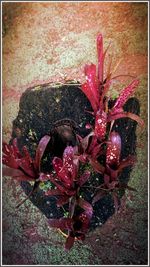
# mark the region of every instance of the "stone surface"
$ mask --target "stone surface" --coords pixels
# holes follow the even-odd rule
[[[6,176],[3,180],[3,264],[15,264],[84,264],[147,264],[147,132],[146,128],[147,124],[147,9],[148,3],[126,3],[87,2],[49,3],[4,3],[3,5],[3,105],[3,138],[7,141],[11,138],[12,124],[18,113],[20,96],[29,86],[36,86],[50,82],[64,81],[70,79],[85,80],[83,69],[85,64],[91,62],[96,63],[96,37],[99,32],[103,33],[105,48],[111,40],[110,55],[113,51],[113,70],[120,59],[121,61],[114,75],[127,74],[138,76],[141,82],[135,94],[139,99],[141,104],[141,115],[145,122],[145,129],[138,129],[138,162],[132,176],[131,183],[138,189],[138,193],[133,196],[128,196],[127,209],[114,216],[105,225],[88,236],[83,246],[77,243],[69,255],[65,253],[62,246],[64,241],[60,236],[48,227],[44,216],[29,201],[16,211],[15,206],[25,195],[17,182],[11,181]],[[121,80],[123,85],[114,84],[113,93],[117,94],[120,89],[131,80],[127,77]],[[108,65],[109,57],[106,58],[106,65]]]

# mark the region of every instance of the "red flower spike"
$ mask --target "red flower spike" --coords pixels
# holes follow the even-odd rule
[[[117,100],[113,108],[112,109],[112,113],[114,112],[115,114],[115,110],[116,110],[123,107],[123,106],[131,95],[133,94],[136,88],[139,84],[139,80],[135,80],[130,83],[132,84],[130,84],[125,88],[123,90]]]
[[[75,178],[77,173],[76,172],[77,166],[74,162],[74,150],[72,146],[68,146],[64,151],[63,156],[63,165],[66,172],[66,174],[67,172],[72,182]]]
[[[97,138],[101,140],[104,139],[104,138],[106,134],[107,118],[107,114],[104,112],[100,112],[99,110],[96,114],[95,123],[95,128],[94,133]]]
[[[110,166],[115,165],[116,167],[119,163],[121,150],[121,140],[120,136],[117,132],[113,131],[114,132],[111,132],[110,136],[109,140],[110,138],[110,143],[107,144],[106,160],[106,164]]]

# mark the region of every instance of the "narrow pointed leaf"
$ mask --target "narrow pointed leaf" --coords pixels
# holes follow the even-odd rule
[[[69,196],[65,195],[66,196],[60,196],[58,200],[57,201],[57,207],[60,207],[68,203],[69,201]]]
[[[40,170],[40,166],[41,160],[44,154],[46,148],[51,138],[50,136],[46,135],[40,140],[40,141],[37,148],[36,152],[35,163],[35,167],[39,172]]]
[[[75,237],[73,237],[70,235],[69,235],[66,240],[65,247],[66,252],[67,251],[71,249],[73,247],[74,243]]]
[[[104,68],[103,70],[104,66],[104,62],[103,47],[103,38],[102,34],[99,34],[97,37],[97,45],[98,61],[98,79],[102,85],[103,81],[103,76]]]
[[[130,166],[133,166],[131,165],[135,164],[136,160],[136,156],[129,155],[126,159],[122,160],[118,167],[118,172],[120,172],[124,169],[123,168]]]
[[[103,190],[99,190],[95,195],[93,198],[92,203],[93,204],[94,204],[105,196],[106,196],[107,192]]]
[[[92,64],[89,65],[85,65],[85,73],[87,82],[90,88],[91,92],[93,95],[93,97],[97,106],[98,109],[99,96],[98,85],[98,83],[96,75],[96,65]]]
[[[144,126],[144,122],[143,121],[138,115],[128,112],[123,112],[121,113],[111,114],[111,112],[108,116],[107,122],[108,120],[108,122],[122,118],[129,118],[133,120],[134,120],[143,127]]]
[[[74,214],[76,203],[76,196],[72,196],[69,200],[69,217],[72,218]]]
[[[51,189],[45,192],[46,197],[47,196],[58,196],[64,194],[58,189]]]
[[[63,230],[68,229],[68,230],[70,229],[71,231],[72,227],[72,219],[70,218],[62,218],[60,219],[49,219],[48,222],[50,226],[51,227],[55,228],[59,228]]]
[[[83,173],[82,177],[81,175],[78,181],[78,184],[80,187],[84,185],[87,181],[89,178],[91,173],[89,173],[91,172],[87,170]]]
[[[93,99],[93,93],[92,93],[90,88],[89,85],[90,84],[84,83],[83,85],[82,83],[81,89],[88,99],[91,104],[92,108],[95,114],[97,111],[97,107],[98,109],[97,102],[95,99],[94,97]]]
[[[91,204],[83,199],[84,198],[80,198],[77,200],[77,204],[83,209],[84,209],[86,214],[88,214],[88,218],[89,216],[91,218],[93,214],[93,209]]]
[[[103,174],[105,170],[105,167],[98,162],[97,160],[90,158],[89,161],[91,165],[96,172],[101,173]]]
[[[14,177],[12,178],[18,181],[33,181],[33,178],[32,178],[28,176],[23,174],[23,172],[17,169],[10,168],[6,168],[4,166],[2,172],[3,176],[7,176]]]

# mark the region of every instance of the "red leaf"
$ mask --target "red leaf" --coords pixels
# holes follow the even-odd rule
[[[85,182],[89,179],[91,173],[89,173],[91,172],[87,170],[83,173],[82,177],[81,175],[78,181],[78,185],[80,186],[83,186]]]
[[[103,190],[99,190],[93,198],[92,203],[93,204],[94,204],[105,196],[106,196],[107,192]]]
[[[77,201],[77,203],[81,208],[85,210],[85,212],[88,216],[88,218],[91,218],[93,214],[93,209],[91,204],[83,199],[84,198],[79,198]]]
[[[129,155],[127,158],[122,160],[118,167],[118,172],[121,172],[123,168],[130,166],[133,166],[131,165],[135,164],[136,160],[136,156]]]
[[[11,168],[18,169],[19,165],[18,157],[17,159],[16,156],[15,150],[13,146],[8,144],[4,142],[3,143],[3,149],[2,147],[3,153],[2,162],[5,166],[6,165]]]
[[[88,84],[90,89],[93,96],[91,97],[94,99],[97,106],[97,110],[99,106],[99,96],[100,98],[98,87],[98,81],[96,75],[96,65],[92,64],[88,65],[85,65],[85,72],[87,83]]]
[[[62,192],[58,189],[51,189],[46,192],[45,193],[46,196],[55,196],[62,195]]]
[[[110,176],[106,174],[104,174],[104,182],[107,186],[109,184],[110,180]]]
[[[73,221],[71,218],[61,218],[59,219],[49,219],[48,222],[50,226],[51,227],[55,228],[59,228],[63,230],[68,229],[66,230],[70,230],[72,229],[72,225]]]
[[[13,142],[13,151],[16,158],[21,158],[22,156],[18,148],[17,139],[18,138],[14,138],[12,144]]]
[[[40,141],[37,148],[36,152],[35,163],[35,167],[39,172],[40,170],[40,166],[41,160],[44,154],[46,148],[51,138],[50,136],[46,135],[40,140]]]
[[[72,196],[69,200],[69,217],[72,218],[74,214],[76,203],[76,196]]]
[[[89,161],[91,165],[96,172],[101,173],[103,174],[105,170],[105,167],[100,164],[97,160],[90,158]]]
[[[15,180],[20,181],[33,181],[33,178],[30,177],[23,174],[23,172],[17,169],[10,168],[4,167],[3,168],[2,172],[3,176],[9,176],[14,178]]]
[[[69,196],[63,196],[59,197],[59,199],[57,201],[57,207],[60,207],[68,203],[69,201]]]
[[[116,120],[122,118],[129,118],[133,120],[134,120],[143,127],[144,126],[144,122],[143,121],[138,115],[128,112],[124,112],[120,113],[116,113],[114,114],[110,113],[108,116],[108,117],[107,121],[109,122],[113,120]]]
[[[94,134],[94,132],[92,132],[83,138],[81,139],[80,137],[80,141],[83,151],[83,153],[86,151],[89,145],[90,139]]]
[[[23,173],[27,175],[32,178],[37,179],[39,176],[39,174],[35,172],[33,165],[28,159],[29,158],[23,158],[19,160],[19,169],[23,171]]]
[[[139,83],[139,80],[135,80],[130,83],[132,84],[130,84],[125,88],[123,90],[117,100],[112,110],[113,112],[115,109],[122,108],[125,103],[128,99],[134,92]]]
[[[98,79],[102,85],[103,81],[103,75],[104,69],[103,71],[104,65],[104,61],[103,46],[103,38],[102,34],[99,34],[97,37],[97,44],[98,60]]]
[[[66,252],[67,251],[71,249],[72,248],[74,243],[75,237],[73,237],[70,235],[69,235],[66,240],[65,247]]]
[[[18,160],[13,157],[13,154],[9,156],[7,155],[3,155],[2,162],[3,164],[11,168],[18,169],[19,165]]]
[[[72,189],[70,189],[64,188],[66,187],[59,184],[59,183],[55,181],[54,177],[52,177],[52,174],[49,179],[57,188],[58,189],[64,194],[64,193],[70,196],[74,195],[76,191]]]
[[[88,84],[87,83],[83,83],[85,84],[82,84],[81,89],[88,99],[91,104],[93,110],[96,114],[98,108],[97,103],[97,102],[93,97],[93,93],[92,93],[90,88]]]
[[[106,164],[110,166],[114,165],[118,165],[119,164],[121,149],[121,140],[120,135],[116,132],[114,131],[110,133],[109,140],[110,141],[107,145],[106,160]]]
[[[63,163],[61,159],[57,157],[54,157],[53,161],[52,161],[54,169],[55,170],[57,175],[60,180],[61,181],[63,182],[65,186],[69,187],[71,186],[71,182],[70,177],[68,172],[66,172],[66,170],[63,165]]]

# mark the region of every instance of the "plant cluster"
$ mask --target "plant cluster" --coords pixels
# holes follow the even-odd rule
[[[81,89],[90,102],[93,110],[92,114],[94,117],[94,126],[88,124],[87,127],[92,130],[87,136],[83,137],[76,135],[76,146],[66,146],[63,153],[62,157],[54,157],[52,160],[53,171],[49,173],[45,173],[41,171],[41,163],[46,149],[52,137],[48,135],[44,136],[40,141],[37,148],[35,158],[31,158],[25,146],[20,153],[17,144],[17,139],[15,138],[12,144],[3,143],[3,164],[7,166],[3,171],[3,175],[11,176],[19,181],[34,181],[32,193],[37,189],[40,183],[44,183],[48,181],[52,184],[52,188],[45,192],[46,195],[57,198],[57,206],[62,207],[66,204],[68,208],[67,215],[59,219],[48,219],[49,227],[54,227],[67,232],[65,247],[67,251],[73,246],[75,239],[84,241],[85,235],[88,231],[91,219],[93,215],[93,205],[104,196],[111,193],[114,201],[115,210],[117,211],[119,206],[119,191],[121,188],[132,190],[127,184],[120,182],[119,178],[122,170],[128,166],[133,166],[136,160],[135,156],[129,155],[125,158],[121,160],[122,141],[118,132],[112,130],[115,120],[122,118],[130,118],[143,126],[143,122],[139,116],[123,110],[123,106],[129,98],[134,92],[139,83],[138,79],[134,79],[128,86],[123,89],[118,97],[113,103],[111,109],[109,105],[111,98],[107,96],[108,91],[117,77],[113,77],[109,67],[106,77],[104,77],[104,61],[108,48],[103,52],[103,38],[100,33],[97,38],[98,64],[98,70],[95,64],[86,65],[85,70],[86,82],[81,85]],[[81,190],[90,178],[91,174],[91,170],[102,175],[104,182],[96,187],[93,198],[92,203],[90,203],[81,196]],[[80,168],[88,164],[89,169]]]

